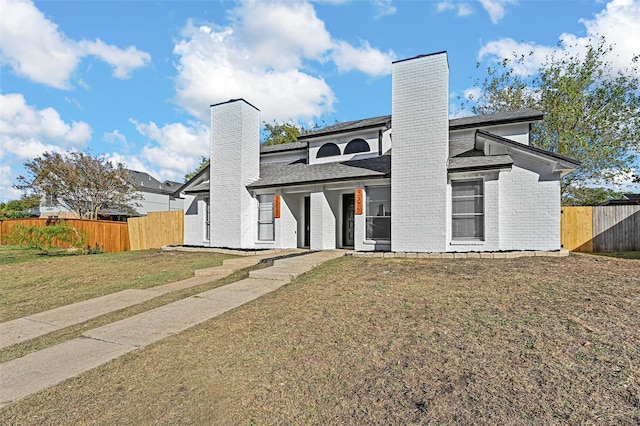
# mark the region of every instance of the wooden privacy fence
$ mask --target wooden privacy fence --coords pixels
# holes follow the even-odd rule
[[[617,205],[613,206],[581,207],[563,207],[561,219],[561,240],[563,248],[573,251],[582,252],[596,252],[635,251],[640,250],[640,205]]]
[[[183,211],[166,211],[164,212],[149,212],[146,217],[132,218],[128,218],[130,244],[131,250],[140,250],[152,248],[160,248],[165,245],[183,245],[184,241],[184,215]]]
[[[93,248],[97,245],[102,250],[106,252],[118,252],[130,250],[129,239],[129,233],[127,224],[123,222],[101,221],[93,220],[71,219],[63,219],[69,226],[81,231],[85,231],[88,236],[86,244]],[[8,236],[16,226],[20,225],[29,226],[45,226],[56,223],[58,219],[49,219],[32,218],[28,219],[13,219],[0,221],[0,244],[7,244],[6,240]]]

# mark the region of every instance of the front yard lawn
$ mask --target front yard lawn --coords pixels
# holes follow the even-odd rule
[[[0,414],[1,424],[337,424],[346,425],[469,424],[640,424],[640,261],[589,255],[572,255],[566,258],[472,259],[399,259],[343,258],[326,263],[275,292],[182,333],[135,352],[4,408]]]
[[[66,255],[61,253],[49,256],[42,256],[38,250],[22,249],[10,246],[0,246],[0,318],[2,322],[126,289],[143,289],[193,276],[194,270],[221,265],[223,260],[232,256],[210,253],[164,252],[156,250],[137,251],[107,254],[87,255]]]

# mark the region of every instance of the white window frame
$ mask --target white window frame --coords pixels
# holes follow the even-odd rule
[[[460,179],[451,181],[451,229],[452,241],[461,242],[476,242],[485,240],[485,190],[484,179],[481,178],[477,179]],[[474,235],[456,235],[456,227],[454,224],[455,218],[464,219],[480,219],[479,224],[480,230],[476,229],[477,224],[474,221]],[[467,184],[470,183],[476,183],[479,189],[479,193],[472,195],[455,195],[455,187],[459,184]],[[456,201],[471,201],[475,201],[479,200],[481,202],[474,202],[474,212],[454,213]]]
[[[391,216],[392,212],[391,199],[391,185],[385,185],[383,186],[369,186],[365,187],[366,198],[365,203],[366,204],[365,209],[366,216],[365,217],[365,239],[371,241],[391,241]],[[375,238],[370,223],[376,220],[380,220],[382,219],[388,222],[389,226],[388,234],[389,238]],[[387,199],[376,199],[371,196],[371,190],[381,189],[384,188],[388,188],[389,194],[388,201]],[[377,209],[371,208],[371,203],[378,202],[378,205]]]
[[[275,225],[273,211],[274,197],[275,193],[270,193],[268,194],[261,194],[257,195],[258,203],[258,219],[257,223],[258,233],[258,241],[275,241]],[[270,232],[266,231],[269,229],[270,224]]]

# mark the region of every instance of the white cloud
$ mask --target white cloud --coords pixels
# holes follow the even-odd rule
[[[124,135],[117,129],[112,132],[105,133],[102,138],[107,142],[111,144],[114,144],[119,145],[123,147],[127,147],[128,146],[128,142],[125,135]]]
[[[360,47],[354,47],[343,41],[334,40],[316,14],[312,4],[305,2],[262,2],[246,1],[229,14],[232,18],[228,26],[222,27],[210,24],[197,26],[190,22],[183,31],[181,40],[176,43],[173,51],[178,57],[175,102],[194,116],[204,121],[208,118],[210,104],[242,97],[260,109],[262,121],[309,120],[332,111],[336,98],[328,83],[312,69],[333,60],[339,71],[355,70],[375,76],[389,73],[393,53],[383,53],[363,41]],[[344,55],[347,51],[364,60],[357,63]]]
[[[436,11],[439,13],[447,11],[455,11],[458,16],[462,17],[469,16],[473,13],[473,9],[467,3],[456,1],[456,2],[448,0],[446,1],[441,1],[437,3],[436,7]]]
[[[8,165],[0,164],[0,201],[4,202],[21,198],[22,192],[17,190],[12,186],[15,182],[12,181],[13,173],[12,168]]]
[[[70,124],[63,121],[57,111],[52,108],[46,108],[39,110],[27,104],[22,94],[0,95],[0,102],[3,106],[0,110],[0,146],[4,152],[22,159],[35,157],[48,150],[61,150],[82,147],[91,139],[91,128],[87,123],[74,121]]]
[[[241,25],[237,28],[250,54],[249,60],[255,65],[282,70],[301,67],[302,58],[317,60],[321,60],[325,52],[331,48],[331,37],[325,28],[324,23],[316,15],[313,7],[310,3],[298,2],[283,3],[247,1],[238,9],[233,12]]]
[[[125,49],[121,49],[115,46],[107,44],[98,39],[95,42],[83,40],[78,43],[81,54],[89,55],[93,55],[110,64],[114,69],[113,73],[114,77],[121,79],[125,79],[129,78],[134,70],[138,68],[146,65],[150,62],[151,58],[150,54],[138,50],[134,47],[130,46]]]
[[[4,67],[5,63],[13,69],[16,74],[36,82],[60,89],[67,89],[71,86],[69,82],[83,57],[93,55],[105,61],[114,67],[114,76],[118,78],[128,78],[134,69],[148,64],[151,55],[131,47],[123,50],[99,41],[74,41],[65,36],[58,26],[43,15],[31,1],[23,0],[0,0],[0,40],[0,57]]]
[[[498,61],[504,58],[514,59],[514,57],[523,57],[522,63],[516,62],[512,63],[516,74],[522,76],[526,76],[536,72],[547,56],[552,54],[556,51],[556,47],[541,46],[530,43],[521,43],[509,38],[506,38],[495,41],[489,42],[481,48],[478,54],[478,59],[481,60],[488,56]]]
[[[588,45],[592,44],[592,40],[604,36],[607,43],[614,45],[613,52],[609,54],[609,59],[616,70],[620,70],[630,66],[633,56],[640,54],[640,48],[636,41],[640,39],[640,2],[629,0],[613,0],[607,4],[605,8],[592,19],[584,19],[580,21],[585,25],[587,34],[583,37],[579,37],[573,34],[565,33],[561,34],[559,38],[567,49],[571,49],[569,53],[574,56],[582,55]],[[496,62],[504,58],[512,58],[514,52],[518,55],[524,55],[526,59],[524,65],[516,67],[516,72],[521,75],[525,75],[535,72],[548,56],[561,53],[556,46],[545,46],[532,43],[517,42],[509,37],[489,42],[480,49],[478,56],[479,61],[488,58]]]
[[[478,0],[487,13],[488,13],[491,20],[495,25],[504,17],[506,13],[505,9],[505,5],[514,2],[514,0]]]
[[[190,113],[204,121],[209,114],[208,105],[215,103],[242,97],[258,107],[262,112],[262,120],[269,121],[273,119],[283,120],[302,117],[310,118],[332,110],[335,97],[331,89],[321,77],[314,77],[295,68],[281,69],[278,63],[278,69],[254,65],[251,58],[252,53],[235,34],[231,28],[226,28],[216,32],[204,27],[196,28],[190,25],[183,32],[185,39],[175,46],[174,52],[180,56],[176,81],[176,102]]]
[[[13,93],[4,95],[0,94],[0,149],[0,160],[2,164],[0,172],[0,201],[19,198],[20,193],[10,187],[15,181],[17,171],[26,160],[34,158],[48,151],[61,152],[68,150],[75,150],[84,147],[91,138],[92,128],[86,123],[73,121],[69,124],[63,120],[55,109],[51,108],[38,109],[33,106],[27,104],[22,94]]]
[[[640,45],[637,40],[640,40],[640,1],[634,0],[613,0],[607,4],[604,10],[595,16],[594,19],[580,21],[586,26],[588,36],[596,37],[599,35],[605,36],[607,42],[615,45],[614,52],[614,56],[611,58],[613,65],[620,69],[629,66],[634,55],[640,55]]]
[[[373,5],[376,9],[375,19],[378,19],[384,16],[395,14],[397,12],[397,8],[392,4],[392,0],[373,0]]]
[[[185,174],[193,171],[197,167],[202,156],[209,157],[209,128],[201,123],[191,122],[187,125],[180,123],[172,123],[159,127],[155,122],[141,123],[134,120],[130,120],[140,134],[151,140],[141,150],[138,154],[122,157],[129,168],[144,171],[162,179],[182,181]]]
[[[372,76],[380,76],[389,74],[391,71],[391,65],[395,58],[395,54],[392,52],[385,53],[373,48],[365,41],[361,42],[361,47],[355,47],[343,41],[337,41],[332,52],[332,58],[340,71],[344,71],[358,70]]]

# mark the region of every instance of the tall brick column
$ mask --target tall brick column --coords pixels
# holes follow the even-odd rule
[[[211,106],[211,167],[210,171],[211,209],[211,247],[252,248],[257,237],[257,204],[245,186],[259,179],[260,114],[258,109],[242,99],[237,99]]]
[[[395,62],[392,69],[392,175],[391,182],[392,216],[392,251],[423,252],[446,252],[447,208],[447,173],[449,121],[448,113],[449,95],[449,71],[446,51]]]

